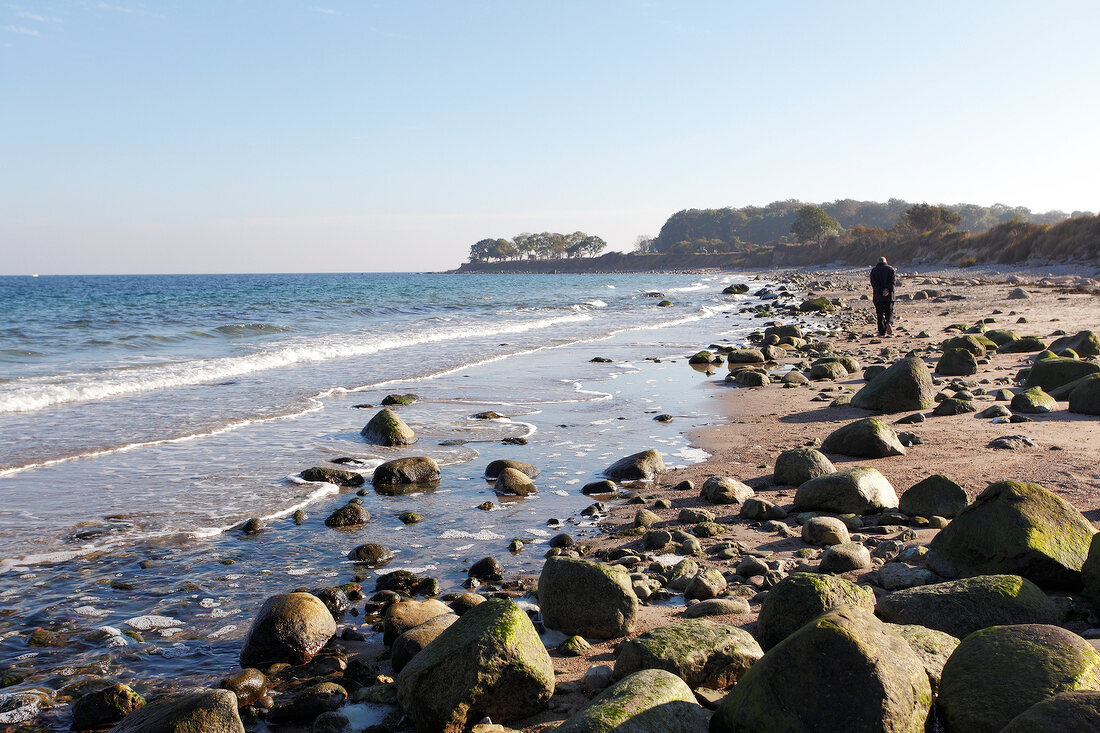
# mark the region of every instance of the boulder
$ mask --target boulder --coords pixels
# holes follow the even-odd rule
[[[976,407],[971,400],[953,397],[949,397],[940,401],[934,409],[932,414],[936,416],[949,416],[972,413],[976,412]]]
[[[313,467],[302,472],[301,476],[305,481],[330,483],[341,486],[354,487],[362,485],[365,481],[364,477],[361,474],[350,471],[318,467]]]
[[[1039,485],[1012,481],[993,483],[930,542],[927,564],[930,569],[947,578],[987,574],[1019,574],[1044,588],[1076,589],[1081,587],[1081,572],[1094,531],[1087,519],[1069,503]]]
[[[911,487],[902,494],[899,501],[899,510],[908,515],[928,518],[934,516],[953,518],[968,505],[968,497],[966,491],[958,484],[942,474],[935,474],[924,479]]]
[[[279,725],[310,725],[320,716],[337,710],[347,701],[348,695],[346,688],[333,682],[321,682],[301,689],[290,695],[280,696],[276,704],[267,715],[267,720],[271,723]]]
[[[837,518],[829,516],[817,516],[809,519],[802,524],[801,539],[808,544],[816,546],[828,546],[849,542],[849,532],[844,522]]]
[[[1056,339],[1049,347],[1051,351],[1058,353],[1069,348],[1083,358],[1100,356],[1100,334],[1090,330],[1083,330],[1072,336],[1066,336]]]
[[[770,377],[762,371],[753,369],[741,369],[729,374],[726,379],[727,383],[731,381],[746,387],[760,387],[770,383]]]
[[[754,490],[745,484],[733,478],[726,477],[710,476],[704,483],[701,489],[701,496],[704,500],[717,505],[740,504],[755,494]]]
[[[876,598],[871,590],[834,576],[797,572],[785,577],[766,594],[761,603],[758,621],[758,637],[764,650],[772,648],[807,623],[827,611],[838,606],[854,606],[873,613]]]
[[[834,453],[846,456],[866,458],[879,458],[906,454],[906,449],[899,441],[896,433],[884,423],[876,418],[865,418],[845,425],[827,436],[821,446],[822,453]]]
[[[440,601],[432,599],[423,601],[411,600],[399,600],[392,603],[386,608],[383,627],[383,643],[391,646],[397,638],[406,632],[440,615],[453,613],[452,609],[446,604]]]
[[[237,699],[234,693],[224,689],[192,688],[160,696],[148,704],[127,715],[112,729],[112,733],[244,733],[244,728],[238,713]]]
[[[381,401],[382,406],[403,406],[411,404],[419,399],[419,396],[413,393],[398,394],[394,393],[385,396]]]
[[[353,499],[335,510],[323,521],[325,525],[331,527],[356,527],[362,525],[371,520],[371,515],[361,503],[358,499]]]
[[[798,307],[801,312],[832,312],[836,307],[827,297],[823,297],[810,298],[803,300]]]
[[[487,716],[500,724],[531,716],[544,708],[555,690],[553,663],[529,617],[513,601],[493,598],[468,610],[410,660],[396,677],[397,700],[416,730],[458,733]]]
[[[976,418],[985,419],[989,419],[999,417],[1007,417],[1011,416],[1011,412],[1005,405],[997,404],[989,407],[979,412],[975,416]]]
[[[872,563],[870,552],[863,544],[856,542],[846,542],[828,546],[822,555],[819,570],[823,573],[843,573],[870,568]]]
[[[685,598],[689,600],[708,600],[716,597],[725,592],[728,584],[721,571],[715,568],[708,568],[699,572],[690,582],[685,590]]]
[[[688,360],[688,364],[702,364],[721,363],[722,357],[718,355],[716,363],[716,358],[714,354],[707,350],[701,350],[692,355]]]
[[[931,584],[942,581],[941,577],[923,567],[914,567],[901,562],[887,562],[878,569],[876,575],[878,583],[882,588],[890,591]]]
[[[714,521],[715,517],[714,513],[705,509],[695,508],[685,508],[680,510],[677,517],[677,521],[686,524],[694,524],[702,522],[709,522]]]
[[[782,324],[768,327],[764,330],[765,339],[774,335],[778,339],[792,338],[799,339],[804,338],[804,333],[798,325],[794,324]]]
[[[1046,347],[1042,341],[1035,337],[1031,336],[1024,336],[1008,342],[998,347],[997,353],[1031,353],[1044,351]]]
[[[710,616],[729,615],[741,615],[749,613],[750,609],[747,599],[739,597],[728,597],[726,598],[715,598],[706,600],[690,605],[685,609],[684,614],[687,618],[698,618]]]
[[[230,690],[236,695],[238,708],[250,707],[267,694],[269,682],[265,675],[260,670],[253,668],[243,668],[225,676],[220,680],[219,687]]]
[[[773,477],[774,483],[782,485],[799,486],[812,479],[833,473],[836,469],[829,459],[818,450],[811,448],[799,448],[782,452],[776,459]]]
[[[1048,413],[1057,409],[1057,403],[1055,399],[1038,387],[1032,387],[1013,396],[1010,406],[1013,411],[1025,414],[1039,414]]]
[[[876,614],[884,620],[900,624],[914,624],[941,631],[961,639],[973,632],[990,626],[1014,624],[1056,624],[1062,621],[1063,614],[1058,605],[1033,583],[1017,575],[983,575],[960,580],[939,583],[900,590],[880,598],[876,606]]]
[[[983,336],[991,341],[999,347],[1011,342],[1018,338],[1017,334],[1013,331],[1008,329],[992,329],[984,332]]]
[[[1024,289],[1017,287],[1008,294],[1007,299],[1015,300],[1018,299],[1028,299],[1029,297],[1028,293]]]
[[[797,488],[793,506],[795,511],[818,511],[842,514],[867,514],[898,506],[897,494],[886,478],[874,468],[856,467],[836,472],[807,481]]]
[[[353,548],[348,555],[348,559],[365,565],[372,568],[382,567],[391,562],[394,556],[393,551],[379,544],[371,543],[366,543]]]
[[[272,596],[267,599],[260,609],[246,636],[239,660],[244,667],[262,666],[277,663],[302,664],[309,661],[336,633],[336,624],[331,613],[322,601],[310,593],[296,592]]]
[[[947,732],[996,733],[1033,705],[1062,692],[1100,688],[1100,654],[1086,641],[1070,631],[1051,625],[1031,624],[992,627],[975,632],[963,640],[944,666],[940,683],[937,705]]]
[[[72,730],[100,729],[115,724],[131,713],[145,705],[144,698],[127,685],[118,683],[88,692],[80,696],[72,705]]]
[[[1068,393],[1068,409],[1071,413],[1090,415],[1100,415],[1100,375],[1093,375],[1083,380]]]
[[[526,496],[537,491],[535,484],[526,474],[514,468],[504,467],[498,474],[493,489],[500,494],[508,494],[520,496]]]
[[[931,374],[923,360],[916,356],[909,356],[898,361],[874,377],[858,392],[853,396],[850,404],[855,407],[886,413],[928,409],[933,403],[933,386]]]
[[[935,369],[936,373],[945,376],[969,376],[977,373],[977,361],[972,352],[962,348],[945,349]]]
[[[496,479],[504,468],[510,468],[518,471],[524,474],[531,479],[537,478],[539,472],[537,468],[529,463],[505,459],[498,459],[489,463],[485,470],[485,477],[489,479]]]
[[[746,294],[749,290],[749,286],[744,283],[734,283],[723,289],[722,294],[728,295],[733,294]]]
[[[1082,576],[1083,594],[1089,598],[1095,603],[1100,604],[1100,533],[1093,535],[1085,561],[1082,566],[1081,572]]]
[[[391,652],[391,661],[394,671],[398,673],[421,651],[460,617],[454,613],[446,613],[437,615],[418,625],[405,631],[393,641]]]
[[[785,519],[788,515],[787,511],[773,502],[757,497],[751,497],[744,501],[739,512],[741,518],[753,520],[778,520]]]
[[[693,688],[701,686],[711,689],[726,689],[736,683],[748,668],[763,656],[763,651],[750,633],[739,628],[703,619],[694,619],[652,629],[620,644],[614,668],[614,677],[619,679],[645,669],[662,669],[677,675]]]
[[[932,702],[932,692],[924,664],[905,640],[864,609],[842,606],[813,619],[769,651],[749,669],[717,709],[710,723],[711,733],[739,733],[745,731],[797,733],[849,733],[853,731],[880,731],[884,733],[923,733]]]
[[[733,365],[763,363],[765,360],[763,354],[759,349],[753,348],[743,348],[741,349],[734,349],[726,353],[726,359],[733,372]]]
[[[950,349],[960,348],[969,351],[975,358],[980,358],[986,356],[986,348],[979,336],[969,334],[954,337],[945,341],[942,345],[942,350],[945,352]]]
[[[609,480],[617,481],[651,480],[657,475],[665,471],[665,466],[660,453],[652,448],[620,459],[604,470],[604,474]]]
[[[557,733],[700,733],[707,729],[707,716],[688,685],[676,675],[661,669],[647,669],[626,677],[603,691],[587,706],[574,714],[553,730]]]
[[[384,408],[373,417],[361,431],[361,435],[368,441],[375,444],[386,446],[400,446],[411,445],[417,441],[417,435],[392,409]]]
[[[439,466],[432,458],[419,456],[401,458],[386,462],[378,466],[374,471],[372,477],[372,482],[375,487],[382,487],[402,485],[423,485],[437,483],[441,477]]]
[[[839,358],[828,358],[814,362],[811,366],[809,375],[810,379],[817,380],[841,380],[845,379],[849,376],[849,372],[845,364]]]
[[[944,632],[918,625],[905,625],[886,623],[888,629],[902,637],[925,666],[933,692],[937,691],[944,665],[959,643],[959,639]]]
[[[1035,733],[1039,731],[1100,731],[1100,691],[1092,690],[1076,690],[1061,693],[1036,703],[1015,717],[999,733]]]
[[[639,602],[633,590],[629,574],[619,567],[581,559],[555,557],[546,560],[538,584],[538,596],[545,626],[568,634],[603,639],[628,635],[634,628]]]
[[[1091,374],[1100,373],[1100,364],[1093,362],[1088,362],[1070,358],[1054,356],[1037,360],[1031,367],[1024,385],[1026,388],[1039,387],[1047,393]]]

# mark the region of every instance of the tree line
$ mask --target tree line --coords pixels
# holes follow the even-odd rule
[[[762,207],[707,209],[686,209],[671,216],[654,240],[640,239],[636,246],[639,252],[672,253],[708,252],[736,252],[757,245],[817,241],[825,237],[849,238],[860,241],[877,238],[885,241],[918,234],[940,231],[980,232],[1015,221],[1040,225],[1049,224],[1092,213],[1052,211],[1037,214],[1026,207],[1012,207],[1001,204],[982,206],[971,204],[941,205],[915,204],[893,197],[884,203],[845,199],[817,205],[791,200],[774,202]]]
[[[598,256],[607,246],[606,242],[600,237],[577,231],[570,234],[545,232],[541,233],[520,233],[509,239],[482,239],[470,247],[470,262],[481,262],[526,259],[555,259]]]

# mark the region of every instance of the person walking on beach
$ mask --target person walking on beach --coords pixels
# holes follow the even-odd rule
[[[870,271],[870,277],[873,293],[873,302],[876,310],[878,333],[880,337],[893,335],[892,326],[893,307],[895,298],[896,269],[888,265],[887,259],[884,255]]]

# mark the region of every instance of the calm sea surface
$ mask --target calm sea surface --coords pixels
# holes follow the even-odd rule
[[[65,709],[47,710],[55,692],[92,675],[109,675],[150,691],[167,684],[208,683],[232,668],[253,613],[268,594],[344,583],[359,573],[369,593],[373,576],[345,558],[354,545],[378,541],[398,553],[388,570],[405,568],[438,577],[445,590],[458,589],[470,562],[491,554],[510,572],[539,570],[554,516],[577,536],[595,530],[578,513],[592,501],[578,490],[621,455],[655,446],[672,466],[705,458],[685,440],[688,430],[714,420],[718,379],[688,368],[684,356],[711,342],[742,339],[761,322],[739,312],[759,299],[720,294],[734,275],[533,275],[331,274],[0,278],[0,670],[22,680],[0,692],[9,696],[0,724],[29,713],[11,694],[41,702],[47,726],[65,727]],[[403,455],[430,455],[444,467],[439,489],[406,496],[363,495],[374,520],[359,531],[329,529],[322,520],[356,491],[301,480],[298,472],[342,456],[368,477],[379,462]],[[397,409],[420,437],[411,448],[382,448],[364,443],[358,432],[388,392],[414,392],[422,399]],[[481,476],[495,457],[527,461],[541,468],[536,497],[503,502]],[[34,647],[27,640],[36,627],[60,634],[62,646]],[[267,531],[249,538],[231,529],[252,516],[265,519]],[[395,516],[410,508],[425,519],[407,527]],[[516,536],[532,545],[513,557],[505,547]],[[498,421],[472,418],[487,409],[506,416]],[[299,527],[289,517],[299,507],[309,516]],[[528,445],[501,445],[501,439],[523,436]],[[673,413],[673,423],[654,423],[656,413]],[[491,513],[475,508],[488,499],[498,505]],[[659,309],[657,291],[675,304]],[[593,356],[609,356],[611,364],[590,363]]]

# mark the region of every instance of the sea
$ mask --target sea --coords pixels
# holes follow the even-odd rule
[[[0,723],[63,731],[69,722],[63,700],[101,677],[122,681],[147,694],[185,684],[209,685],[239,666],[237,655],[256,610],[269,595],[359,581],[368,596],[379,574],[402,568],[437,578],[443,591],[461,591],[471,562],[494,556],[509,576],[538,573],[552,535],[564,530],[579,539],[596,532],[599,517],[580,516],[594,500],[579,491],[618,458],[650,447],[659,450],[670,468],[708,457],[690,442],[691,430],[719,421],[724,369],[690,368],[686,357],[712,343],[739,343],[761,326],[756,292],[777,283],[746,274],[363,274],[338,274],[0,277],[0,678]],[[392,497],[371,490],[371,471],[386,459],[428,455],[440,464],[443,478],[436,489]],[[418,395],[414,403],[394,408],[419,436],[413,446],[387,448],[367,443],[359,432],[389,393]],[[502,457],[538,466],[537,494],[523,498],[498,497],[483,476],[487,463]],[[358,493],[373,520],[358,529],[330,529],[323,519]],[[315,466],[356,470],[367,478],[362,490],[302,480],[301,471]],[[383,544],[396,554],[389,566],[369,571],[347,559],[350,549],[367,541]],[[724,286],[752,279],[749,295],[722,295]],[[263,520],[264,531],[248,536],[238,529],[250,517]],[[397,516],[410,509],[423,518],[407,525]],[[508,553],[511,539],[522,539],[523,551]],[[491,410],[501,418],[473,417]]]

